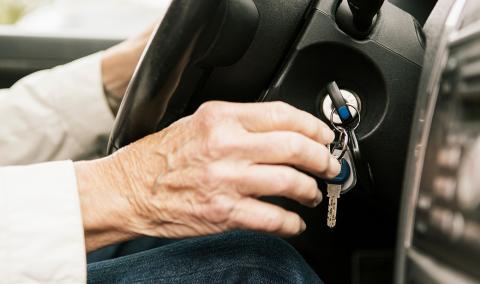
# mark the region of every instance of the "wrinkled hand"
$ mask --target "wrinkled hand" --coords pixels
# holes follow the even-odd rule
[[[341,171],[338,161],[331,156],[326,145],[332,142],[334,134],[325,124],[310,114],[281,102],[249,104],[241,104],[218,102],[210,102],[201,106],[195,114],[180,120],[164,130],[130,145],[101,161],[101,170],[111,183],[112,193],[106,198],[122,209],[116,219],[122,222],[118,227],[129,228],[129,233],[172,238],[179,238],[217,233],[233,229],[247,229],[272,233],[284,236],[296,235],[305,230],[306,224],[297,214],[257,199],[261,196],[283,196],[297,201],[312,208],[321,202],[322,196],[315,179],[303,172],[309,172],[320,177],[333,178]]]

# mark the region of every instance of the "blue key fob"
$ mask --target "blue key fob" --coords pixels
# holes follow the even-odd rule
[[[349,163],[345,160],[347,159],[342,159],[341,162],[341,171],[339,175],[333,179],[328,181],[328,183],[333,184],[343,184],[347,182],[351,174],[351,169]]]

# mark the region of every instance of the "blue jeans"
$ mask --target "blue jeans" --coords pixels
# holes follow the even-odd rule
[[[258,233],[238,231],[213,236],[183,240],[144,252],[109,260],[88,264],[88,283],[233,283],[322,283],[314,272],[295,249],[286,242],[278,238]]]

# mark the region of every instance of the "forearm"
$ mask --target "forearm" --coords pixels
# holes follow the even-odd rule
[[[138,236],[126,227],[128,222],[124,219],[125,214],[119,214],[128,210],[128,198],[113,194],[113,188],[122,187],[122,179],[112,175],[119,171],[112,162],[112,157],[106,158],[92,161],[75,163],[75,170],[83,220],[86,248],[87,252],[93,251],[102,247],[131,239]],[[141,34],[107,50],[102,54],[101,67],[102,81],[107,100],[111,110],[115,114],[125,93],[136,66],[145,48],[154,26],[152,26]]]
[[[111,157],[98,160],[85,162],[76,162],[74,166],[77,179],[77,184],[80,200],[84,230],[86,250],[90,252],[103,247],[135,238],[137,235],[131,232],[127,227],[128,223],[121,214],[128,211],[128,201],[120,195],[113,194],[112,188],[116,188],[121,187],[121,181],[112,177],[112,171],[115,171],[109,161]]]

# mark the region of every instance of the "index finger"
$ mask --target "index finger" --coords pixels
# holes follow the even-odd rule
[[[265,103],[252,103],[238,104],[239,106],[235,108],[235,113],[243,127],[247,130],[253,132],[291,131],[299,133],[325,145],[332,143],[335,137],[334,133],[325,123],[306,111],[300,110],[284,102],[267,102]]]

